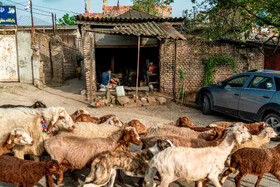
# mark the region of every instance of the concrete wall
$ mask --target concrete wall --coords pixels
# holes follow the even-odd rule
[[[16,47],[16,36],[14,35],[0,35],[0,81],[17,81],[19,80],[18,73],[17,56]]]
[[[33,51],[31,48],[31,36],[30,31],[18,31],[17,34],[17,44],[18,58],[19,72],[19,76],[20,82],[25,83],[33,83],[33,75],[34,73],[32,67],[33,67],[32,62],[32,55]]]

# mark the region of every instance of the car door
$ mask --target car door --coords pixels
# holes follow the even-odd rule
[[[269,102],[275,93],[276,92],[276,88],[275,83],[273,77],[260,75],[255,75],[246,88],[243,89],[240,95],[239,104],[239,117],[246,120],[253,120],[257,117],[257,113],[261,107]]]
[[[227,81],[223,82],[223,87],[220,88],[218,92],[214,93],[215,101],[215,108],[216,110],[233,116],[237,116],[238,114],[238,105],[240,93],[248,79],[249,79],[250,75],[241,75],[237,77],[235,77]]]

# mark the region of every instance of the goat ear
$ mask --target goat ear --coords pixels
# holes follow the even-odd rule
[[[162,140],[158,139],[157,141],[157,145],[161,145],[162,144]]]
[[[128,142],[130,138],[129,131],[125,130],[124,133],[124,141]]]
[[[272,132],[271,131],[267,131],[266,133],[266,137],[271,137],[272,136]]]
[[[241,144],[242,143],[242,139],[243,139],[240,132],[234,132],[235,139],[238,144]]]
[[[176,122],[175,125],[177,127],[181,127],[182,123],[181,121],[181,117],[179,117]]]
[[[59,111],[59,112],[53,115],[51,122],[51,126],[55,124],[58,120],[59,119],[65,118],[64,117],[63,113],[64,115],[64,111]]]
[[[9,137],[6,142],[8,142],[6,143],[10,145],[14,142],[15,136],[15,135],[9,135]]]

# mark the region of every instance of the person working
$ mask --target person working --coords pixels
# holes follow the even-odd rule
[[[101,80],[100,85],[101,89],[107,87],[109,83],[109,81],[116,85],[117,85],[117,82],[116,81],[112,79],[111,75],[111,71],[110,69],[107,71],[103,72],[101,76]]]

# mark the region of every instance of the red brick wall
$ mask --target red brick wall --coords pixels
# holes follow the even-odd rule
[[[111,15],[109,16],[116,15],[120,15],[125,13],[131,9],[131,6],[103,6],[103,11],[102,11],[104,16],[107,15]]]
[[[191,36],[186,36],[188,40],[181,40],[177,41],[177,53],[176,70],[175,67],[175,47],[174,40],[169,39],[161,43],[160,50],[160,90],[171,95],[173,94],[174,74],[174,69],[176,73],[176,79],[175,81],[176,89],[182,85],[179,79],[179,69],[183,70],[185,74],[184,86],[186,92],[195,92],[199,87],[203,86],[203,77],[204,67],[202,63],[202,59],[212,57],[217,55],[221,55],[231,57],[236,61],[237,65],[237,72],[239,73],[254,69],[259,69],[263,68],[264,64],[263,65],[264,58],[262,54],[256,49],[250,48],[241,48],[235,45],[227,43],[205,41],[197,37]],[[224,65],[217,68],[217,71],[214,76],[214,82],[220,81],[225,79],[235,74],[231,71],[231,64],[227,65]]]

